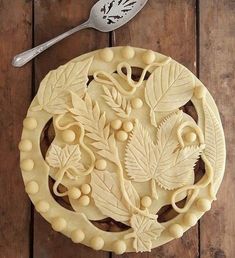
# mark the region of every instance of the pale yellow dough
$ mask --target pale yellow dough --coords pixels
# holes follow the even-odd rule
[[[153,51],[126,46],[126,47],[106,48],[83,55],[48,73],[41,83],[38,93],[32,102],[23,123],[22,139],[19,144],[21,168],[26,190],[36,209],[51,225],[54,230],[63,233],[75,243],[82,243],[96,250],[106,250],[121,254],[125,252],[144,252],[182,236],[185,231],[194,226],[203,214],[210,209],[223,177],[225,162],[225,146],[223,130],[217,108],[208,90],[188,69],[170,58]],[[52,118],[55,131],[55,137],[44,159],[40,149],[40,136],[45,125]],[[90,220],[100,220],[108,217],[127,225],[129,229],[119,232],[106,232],[96,227]],[[158,222],[156,214],[162,207],[171,204],[178,214],[176,217],[163,223]],[[55,180],[53,188],[54,194],[60,197],[67,196],[74,211],[68,210],[57,203],[50,192],[48,181],[49,176]],[[206,173],[198,182],[194,184],[194,167],[200,156],[205,165]],[[191,100],[199,117],[197,122],[179,109]],[[142,73],[137,81],[132,79],[133,67],[142,68]],[[184,207],[178,207],[177,202],[187,197]],[[94,76],[88,86],[88,76]],[[64,185],[64,191],[60,193],[60,185]],[[150,77],[146,77],[148,71]]]

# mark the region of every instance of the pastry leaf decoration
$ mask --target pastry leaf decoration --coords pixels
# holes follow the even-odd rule
[[[156,147],[152,141],[148,133],[139,122],[137,122],[127,148],[126,150],[125,161],[126,169],[128,174],[131,179],[137,182],[144,182],[150,180],[154,175],[154,170],[157,165],[157,158]]]
[[[122,118],[128,118],[131,112],[131,106],[130,101],[121,95],[119,91],[117,91],[115,87],[111,87],[113,88],[110,90],[105,86],[103,86],[103,88],[105,95],[103,95],[103,97],[105,100],[108,106],[109,106],[116,112],[117,116],[121,117]]]
[[[56,168],[71,167],[71,166],[77,169],[80,169],[81,165],[80,164],[81,154],[80,150],[79,145],[65,145],[64,149],[59,146],[58,145],[52,144],[47,154],[46,159],[46,160],[50,166]]]
[[[218,120],[207,104],[205,106],[204,104],[205,120],[205,143],[206,147],[204,151],[204,152],[206,156],[210,162],[214,171],[214,181],[215,183],[218,178],[220,178],[220,174],[222,173],[224,168],[223,155],[225,151],[225,147],[223,135],[220,124]]]
[[[99,171],[95,170],[91,175],[92,196],[96,205],[101,211],[104,214],[116,220],[116,221],[125,222],[128,224],[132,213],[132,209],[125,201],[120,189],[119,180],[117,175],[113,173],[106,171]],[[136,207],[140,207],[140,199],[136,191],[129,180],[125,180],[124,183],[126,191],[129,197],[132,202]]]
[[[163,230],[164,228],[162,225],[155,220],[139,214],[134,214],[131,219],[131,226],[134,232],[129,235],[134,238],[133,245],[137,253],[138,252],[151,251],[152,247],[152,241],[158,238]],[[127,237],[128,239],[128,234]]]
[[[157,141],[156,146],[152,141],[148,133],[139,122],[137,122],[134,129],[130,140],[126,149],[125,160],[125,164],[128,175],[131,179],[137,182],[143,182],[153,180],[161,187],[168,190],[172,190],[191,183],[194,176],[193,169],[197,160],[198,160],[200,152],[200,148],[196,146],[191,146],[180,149],[178,147],[178,141],[176,135],[176,130],[184,119],[182,111],[175,113],[162,122],[157,131]],[[154,183],[152,187],[156,187]]]
[[[172,111],[182,106],[188,102],[191,98],[193,94],[194,82],[193,76],[190,71],[178,63],[176,62],[171,62],[167,64],[159,67],[151,74],[146,83],[145,93],[145,97],[146,101],[150,108],[150,113],[151,123],[155,126],[157,126],[155,116],[155,112],[159,112]]]
[[[87,84],[88,80],[88,72],[93,58],[90,58],[80,62],[70,62],[67,64],[59,67],[59,68],[48,73],[41,83],[37,96],[38,101],[39,103],[39,107],[34,107],[34,110],[43,109],[50,113],[55,114],[62,114],[67,112],[68,107],[66,103],[69,103],[70,91],[71,91],[81,96],[83,95],[86,89]]]
[[[113,134],[110,135],[110,130],[109,125],[110,124],[106,125],[106,118],[105,113],[101,113],[98,103],[96,102],[93,103],[88,93],[85,95],[84,99],[73,93],[71,94],[73,108],[69,110],[75,115],[74,118],[83,125],[86,131],[86,136],[93,140],[92,146],[98,149],[97,155],[98,154],[102,156],[115,163],[119,160],[118,155],[118,150],[116,146],[116,142]]]
[[[66,196],[67,192],[62,193],[58,191],[58,187],[62,181],[62,180],[65,174],[68,178],[73,180],[78,178],[80,170],[84,170],[84,166],[80,163],[81,155],[79,145],[67,145],[63,148],[57,145],[53,144],[51,144],[50,148],[47,153],[46,158],[47,163],[52,167],[58,169],[55,175],[55,182],[53,186],[53,191],[55,195],[60,196]]]
[[[197,146],[188,146],[176,152],[170,156],[174,159],[169,163],[167,165],[165,164],[161,164],[156,174],[156,180],[159,185],[163,188],[168,190],[172,190],[188,184],[193,181],[194,177],[194,167],[199,157],[200,153],[200,148]]]

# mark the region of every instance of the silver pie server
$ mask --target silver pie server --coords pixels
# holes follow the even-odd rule
[[[86,22],[46,42],[26,51],[19,54],[14,57],[12,61],[12,65],[16,67],[21,67],[41,53],[56,43],[80,30],[88,28],[93,28],[102,32],[109,32],[114,30],[120,27],[125,24],[135,16],[144,6],[148,0],[100,0],[91,9],[89,18]]]

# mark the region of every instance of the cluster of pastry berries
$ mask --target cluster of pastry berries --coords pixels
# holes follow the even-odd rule
[[[90,198],[89,194],[91,193],[91,187],[90,185],[85,183],[80,186],[80,188],[78,187],[72,186],[74,187],[69,188],[68,193],[69,198],[74,199],[74,200],[78,199],[79,204],[82,206],[88,206],[90,203]]]

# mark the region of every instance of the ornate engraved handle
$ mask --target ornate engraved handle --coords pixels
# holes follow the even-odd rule
[[[89,21],[87,21],[82,24],[60,35],[42,44],[19,54],[14,57],[12,61],[12,65],[16,67],[21,67],[27,63],[35,57],[53,45],[65,38],[71,35],[80,30],[90,27],[90,25]]]

